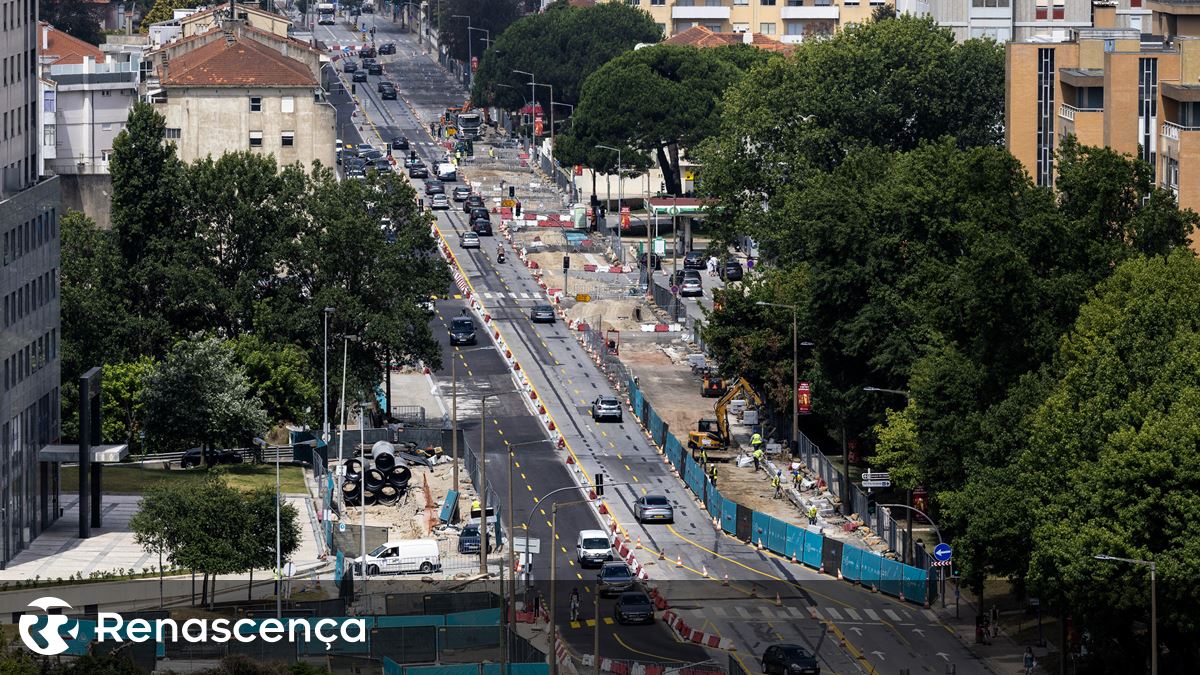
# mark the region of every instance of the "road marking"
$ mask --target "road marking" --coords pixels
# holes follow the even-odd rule
[[[934,611],[930,609],[923,609],[922,612],[925,617],[932,623],[939,623],[939,619]]]
[[[790,615],[794,618],[803,618],[804,614],[797,607],[788,605],[786,609]]]
[[[647,652],[640,651],[632,648],[622,640],[619,634],[613,633],[614,640],[629,652],[652,658],[659,661],[664,661],[674,663],[686,663],[685,661]],[[613,619],[606,617],[604,623],[611,625]],[[752,672],[748,670],[747,672]]]
[[[588,627],[593,627],[596,625],[594,619],[587,619],[585,622]]]
[[[570,621],[569,624],[571,628],[578,629],[582,627],[581,623],[577,621]]]
[[[750,619],[751,617],[750,613],[746,608],[739,605],[735,607],[735,609],[739,615],[746,619]]]
[[[624,467],[628,473],[632,471],[628,464],[624,464]]]
[[[764,606],[760,606],[759,609],[760,613],[765,617],[763,618],[769,619],[774,618],[774,615],[770,608]]]
[[[898,622],[902,621],[901,620],[900,616],[894,611],[890,609],[885,609],[884,612],[888,617],[894,621]]]
[[[576,573],[578,579],[582,580],[582,576],[581,573]]]
[[[855,621],[861,621],[861,618],[857,611],[853,609],[848,608],[844,610],[850,618]]]
[[[615,620],[611,617],[604,617],[603,620],[606,625],[613,625]]]
[[[825,611],[833,621],[841,621],[842,617],[836,608],[826,607]]]
[[[532,488],[531,486],[527,484],[527,488],[529,492],[532,492]]]
[[[640,482],[636,475],[632,475],[633,481],[636,482]]]
[[[713,606],[712,610],[714,614],[720,617],[727,617],[727,612],[723,607],[719,606]]]
[[[863,609],[864,613],[867,615],[870,620],[874,621],[878,621],[881,619],[878,615],[874,610],[870,609]]]
[[[526,475],[522,472],[520,474],[522,479],[524,480],[528,480],[527,479]]]

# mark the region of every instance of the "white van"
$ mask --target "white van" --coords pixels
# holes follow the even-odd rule
[[[457,174],[455,164],[446,162],[438,164],[436,171],[438,180],[446,182],[455,182],[457,179]]]
[[[366,575],[417,573],[427,574],[441,570],[440,553],[438,543],[435,539],[389,541],[379,546],[366,555]],[[353,568],[357,574],[362,575],[362,555],[353,559]]]
[[[583,530],[578,533],[576,551],[577,560],[581,567],[591,564],[599,566],[606,562],[614,559],[608,534],[602,530]]]

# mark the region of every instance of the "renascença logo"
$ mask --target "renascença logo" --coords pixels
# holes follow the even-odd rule
[[[98,642],[129,642],[164,641],[198,643],[225,643],[231,640],[248,644],[257,640],[274,643],[285,639],[291,643],[316,641],[324,644],[326,650],[331,650],[334,642],[366,643],[368,630],[363,618],[334,619],[330,618],[313,619],[299,618],[254,620],[250,619],[189,619],[180,623],[172,619],[147,619],[137,618],[127,621],[119,613],[101,612],[97,614],[93,639]],[[20,634],[25,645],[38,654],[51,656],[63,653],[68,649],[59,629],[70,621],[69,617],[54,615],[22,615],[19,621]],[[71,608],[68,604],[57,598],[43,596],[29,605],[45,611],[53,607]],[[77,637],[79,624],[75,623],[67,632],[73,638]],[[34,625],[45,618],[49,624],[34,631]],[[43,647],[34,640],[35,635],[47,644]]]
[[[72,621],[67,616],[47,614],[51,608],[72,608],[69,604],[57,598],[46,596],[31,602],[29,606],[42,610],[46,615],[37,615],[25,614],[19,618],[18,627],[21,638],[26,647],[39,655],[52,656],[61,654],[67,650],[68,646],[62,635],[62,628]],[[77,622],[65,631],[73,640],[79,632]],[[35,630],[34,625],[44,620],[46,624]]]

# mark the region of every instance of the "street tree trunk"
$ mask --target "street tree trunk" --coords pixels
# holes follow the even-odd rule
[[[656,151],[659,166],[663,173],[667,195],[677,195],[681,194],[679,176],[677,152],[673,153],[675,156],[674,164],[668,154],[666,146],[660,146]]]

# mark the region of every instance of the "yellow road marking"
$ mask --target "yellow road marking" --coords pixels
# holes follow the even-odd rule
[[[613,625],[615,620],[611,617],[604,617],[603,620],[606,625]]]
[[[595,620],[593,619],[586,619],[585,624],[589,627],[594,627],[595,625]]]
[[[620,645],[630,652],[655,659],[661,661],[665,661],[675,663],[685,663],[684,661],[656,654],[640,651],[632,648],[623,641],[618,634],[614,633],[613,637]],[[611,619],[608,620],[610,623]]]

